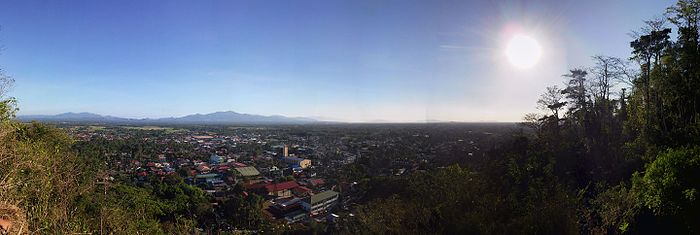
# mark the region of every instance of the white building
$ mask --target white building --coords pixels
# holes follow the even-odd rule
[[[329,190],[313,195],[304,199],[301,203],[302,207],[308,212],[312,214],[318,214],[326,210],[336,204],[339,196],[338,192],[332,191],[333,190]]]

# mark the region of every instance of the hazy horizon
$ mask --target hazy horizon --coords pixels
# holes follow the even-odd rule
[[[311,119],[314,121],[322,122],[353,123],[389,123],[387,124],[396,123],[447,123],[451,122],[458,123],[517,123],[510,121],[486,120],[461,121],[429,119],[421,120],[407,120],[399,121],[374,119],[376,120],[345,120],[337,118],[314,116],[286,116],[275,114],[270,115],[260,115],[263,116],[281,116],[287,118],[300,118]],[[122,116],[106,115],[98,113],[86,112],[67,112],[48,114],[22,114],[18,116],[20,119],[29,117],[44,116],[50,117],[54,116],[70,114],[80,114],[99,115],[105,117],[123,118],[127,119],[142,120],[152,120],[172,118],[181,118],[193,115],[205,115],[217,113],[235,112],[231,110],[227,111],[219,111],[208,113],[194,113],[177,116],[153,117],[134,117]],[[240,114],[257,115],[257,114],[236,112]]]
[[[535,102],[546,86],[562,83],[561,75],[571,68],[590,65],[590,57],[599,54],[628,58],[630,53],[628,32],[643,26],[643,22],[674,1],[638,1],[626,0],[601,3],[573,1],[510,1],[506,3],[487,1],[454,2],[406,1],[363,1],[341,2],[313,1],[277,2],[188,2],[184,1],[110,2],[75,1],[69,4],[41,1],[25,1],[8,4],[0,9],[0,63],[4,71],[16,80],[15,87],[10,94],[19,100],[20,115],[55,114],[69,112],[87,112],[127,118],[157,118],[223,111],[263,115],[322,118],[328,120],[363,122],[381,120],[396,122],[428,120],[477,122],[484,121],[518,122],[525,113],[536,111]],[[519,33],[530,35],[541,45],[541,58],[531,68],[519,68],[506,62],[503,52],[508,39]]]

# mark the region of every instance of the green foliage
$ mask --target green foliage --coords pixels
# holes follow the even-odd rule
[[[238,195],[230,198],[224,201],[220,209],[229,225],[239,229],[244,229],[255,230],[264,229],[266,225],[262,214],[262,210],[261,206],[264,200],[262,197],[254,194],[247,195],[249,196]]]
[[[634,226],[635,220],[640,208],[640,205],[637,199],[639,195],[637,191],[632,190],[624,184],[621,184],[613,187],[607,188],[602,184],[597,187],[603,191],[597,195],[588,202],[589,206],[582,206],[580,209],[585,218],[584,220],[590,227],[590,232],[597,234],[619,234],[629,232],[632,226]]]
[[[53,127],[38,123],[26,124],[11,123],[2,131],[10,131],[2,140],[3,159],[0,163],[0,176],[2,183],[0,189],[0,198],[16,203],[24,211],[30,232],[51,231],[70,231],[79,227],[79,217],[72,209],[73,200],[89,190],[92,180],[82,177],[81,167],[85,162],[83,158],[70,151],[71,139],[62,131]]]
[[[153,234],[163,234],[156,218],[165,214],[167,205],[163,202],[158,200],[146,189],[133,187],[121,184],[110,187],[103,199],[105,201],[100,201],[100,195],[93,195],[91,198],[101,206],[98,217],[100,221],[92,221],[93,229],[97,225],[101,225],[100,230],[107,231],[119,234],[134,234],[138,232]]]
[[[204,218],[211,215],[211,207],[207,198],[203,190],[194,186],[185,184],[181,177],[175,175],[168,175],[163,182],[153,182],[153,196],[157,198],[164,206],[160,209],[164,212],[159,215],[161,220],[165,220],[174,223],[177,221],[177,216],[187,216],[187,218]]]
[[[507,234],[511,233],[528,234],[556,233],[563,234],[574,234],[578,232],[575,220],[575,199],[564,190],[545,176],[532,178],[526,174],[517,173],[498,179],[457,166],[452,166],[444,169],[413,175],[408,178],[394,177],[375,179],[369,193],[371,201],[357,210],[357,217],[345,226],[351,227],[349,233],[383,234],[420,233],[465,234]],[[516,163],[510,166],[501,165],[503,171],[539,171],[533,175],[544,174],[543,169],[528,163],[522,165]]]
[[[15,107],[17,103],[15,98],[9,98],[4,100],[0,101],[0,121],[5,122],[12,120],[15,116],[15,112],[19,110]]]
[[[648,165],[643,176],[638,175],[634,185],[641,191],[641,199],[643,204],[657,215],[677,217],[680,219],[687,218],[700,218],[700,204],[697,200],[697,194],[700,187],[700,153],[700,147],[690,148],[670,149],[658,155],[655,161]],[[689,226],[695,224],[692,221]]]
[[[188,233],[197,228],[198,224],[197,218],[204,218],[211,217],[211,208],[206,197],[201,189],[185,184],[178,177],[173,177],[172,182],[162,183],[155,183],[153,188],[136,187],[123,184],[103,185],[96,187],[92,194],[87,195],[78,199],[75,205],[80,214],[85,216],[86,224],[85,231],[124,234],[134,234],[138,233],[155,234]]]
[[[209,200],[201,189],[185,184],[182,179],[176,176],[168,176],[164,182],[157,181],[151,182],[152,188],[138,187],[108,181],[103,172],[105,157],[110,151],[110,146],[101,143],[75,142],[63,131],[57,128],[39,123],[22,124],[13,122],[3,123],[0,129],[3,134],[0,144],[0,153],[2,157],[0,163],[0,197],[4,203],[16,205],[21,209],[26,221],[15,221],[19,224],[27,223],[25,229],[32,233],[44,233],[51,231],[133,234],[141,233],[154,234],[188,233],[198,226],[198,221],[191,219],[212,217]]]

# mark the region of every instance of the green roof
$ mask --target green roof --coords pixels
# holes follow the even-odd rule
[[[312,195],[309,200],[310,205],[311,204],[328,199],[334,197],[338,195],[338,192],[332,191],[333,190],[329,190],[316,194]]]
[[[203,178],[214,178],[219,176],[218,174],[212,173],[210,174],[202,174],[196,175],[196,178],[200,179]]]
[[[246,166],[248,167],[243,167],[235,168],[236,171],[242,176],[246,177],[251,176],[255,176],[260,175],[260,173],[255,167],[251,166]]]

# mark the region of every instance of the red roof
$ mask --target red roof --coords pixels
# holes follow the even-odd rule
[[[308,188],[303,186],[299,186],[301,187],[297,187],[293,189],[294,192],[298,194],[305,194],[310,192],[312,190]]]
[[[265,187],[268,192],[275,192],[284,190],[288,190],[294,188],[299,187],[299,186],[296,181],[289,181],[281,183],[266,185]]]
[[[310,182],[309,183],[314,186],[325,184],[325,181],[322,179],[312,179],[308,181]]]
[[[257,189],[269,186],[270,184],[266,182],[256,182],[258,183],[248,184],[244,184],[243,187],[249,190]]]
[[[248,165],[238,162],[233,162],[233,166],[234,165],[237,167],[245,167]]]
[[[231,167],[224,165],[222,165],[218,167],[218,170],[226,170],[230,168]]]

